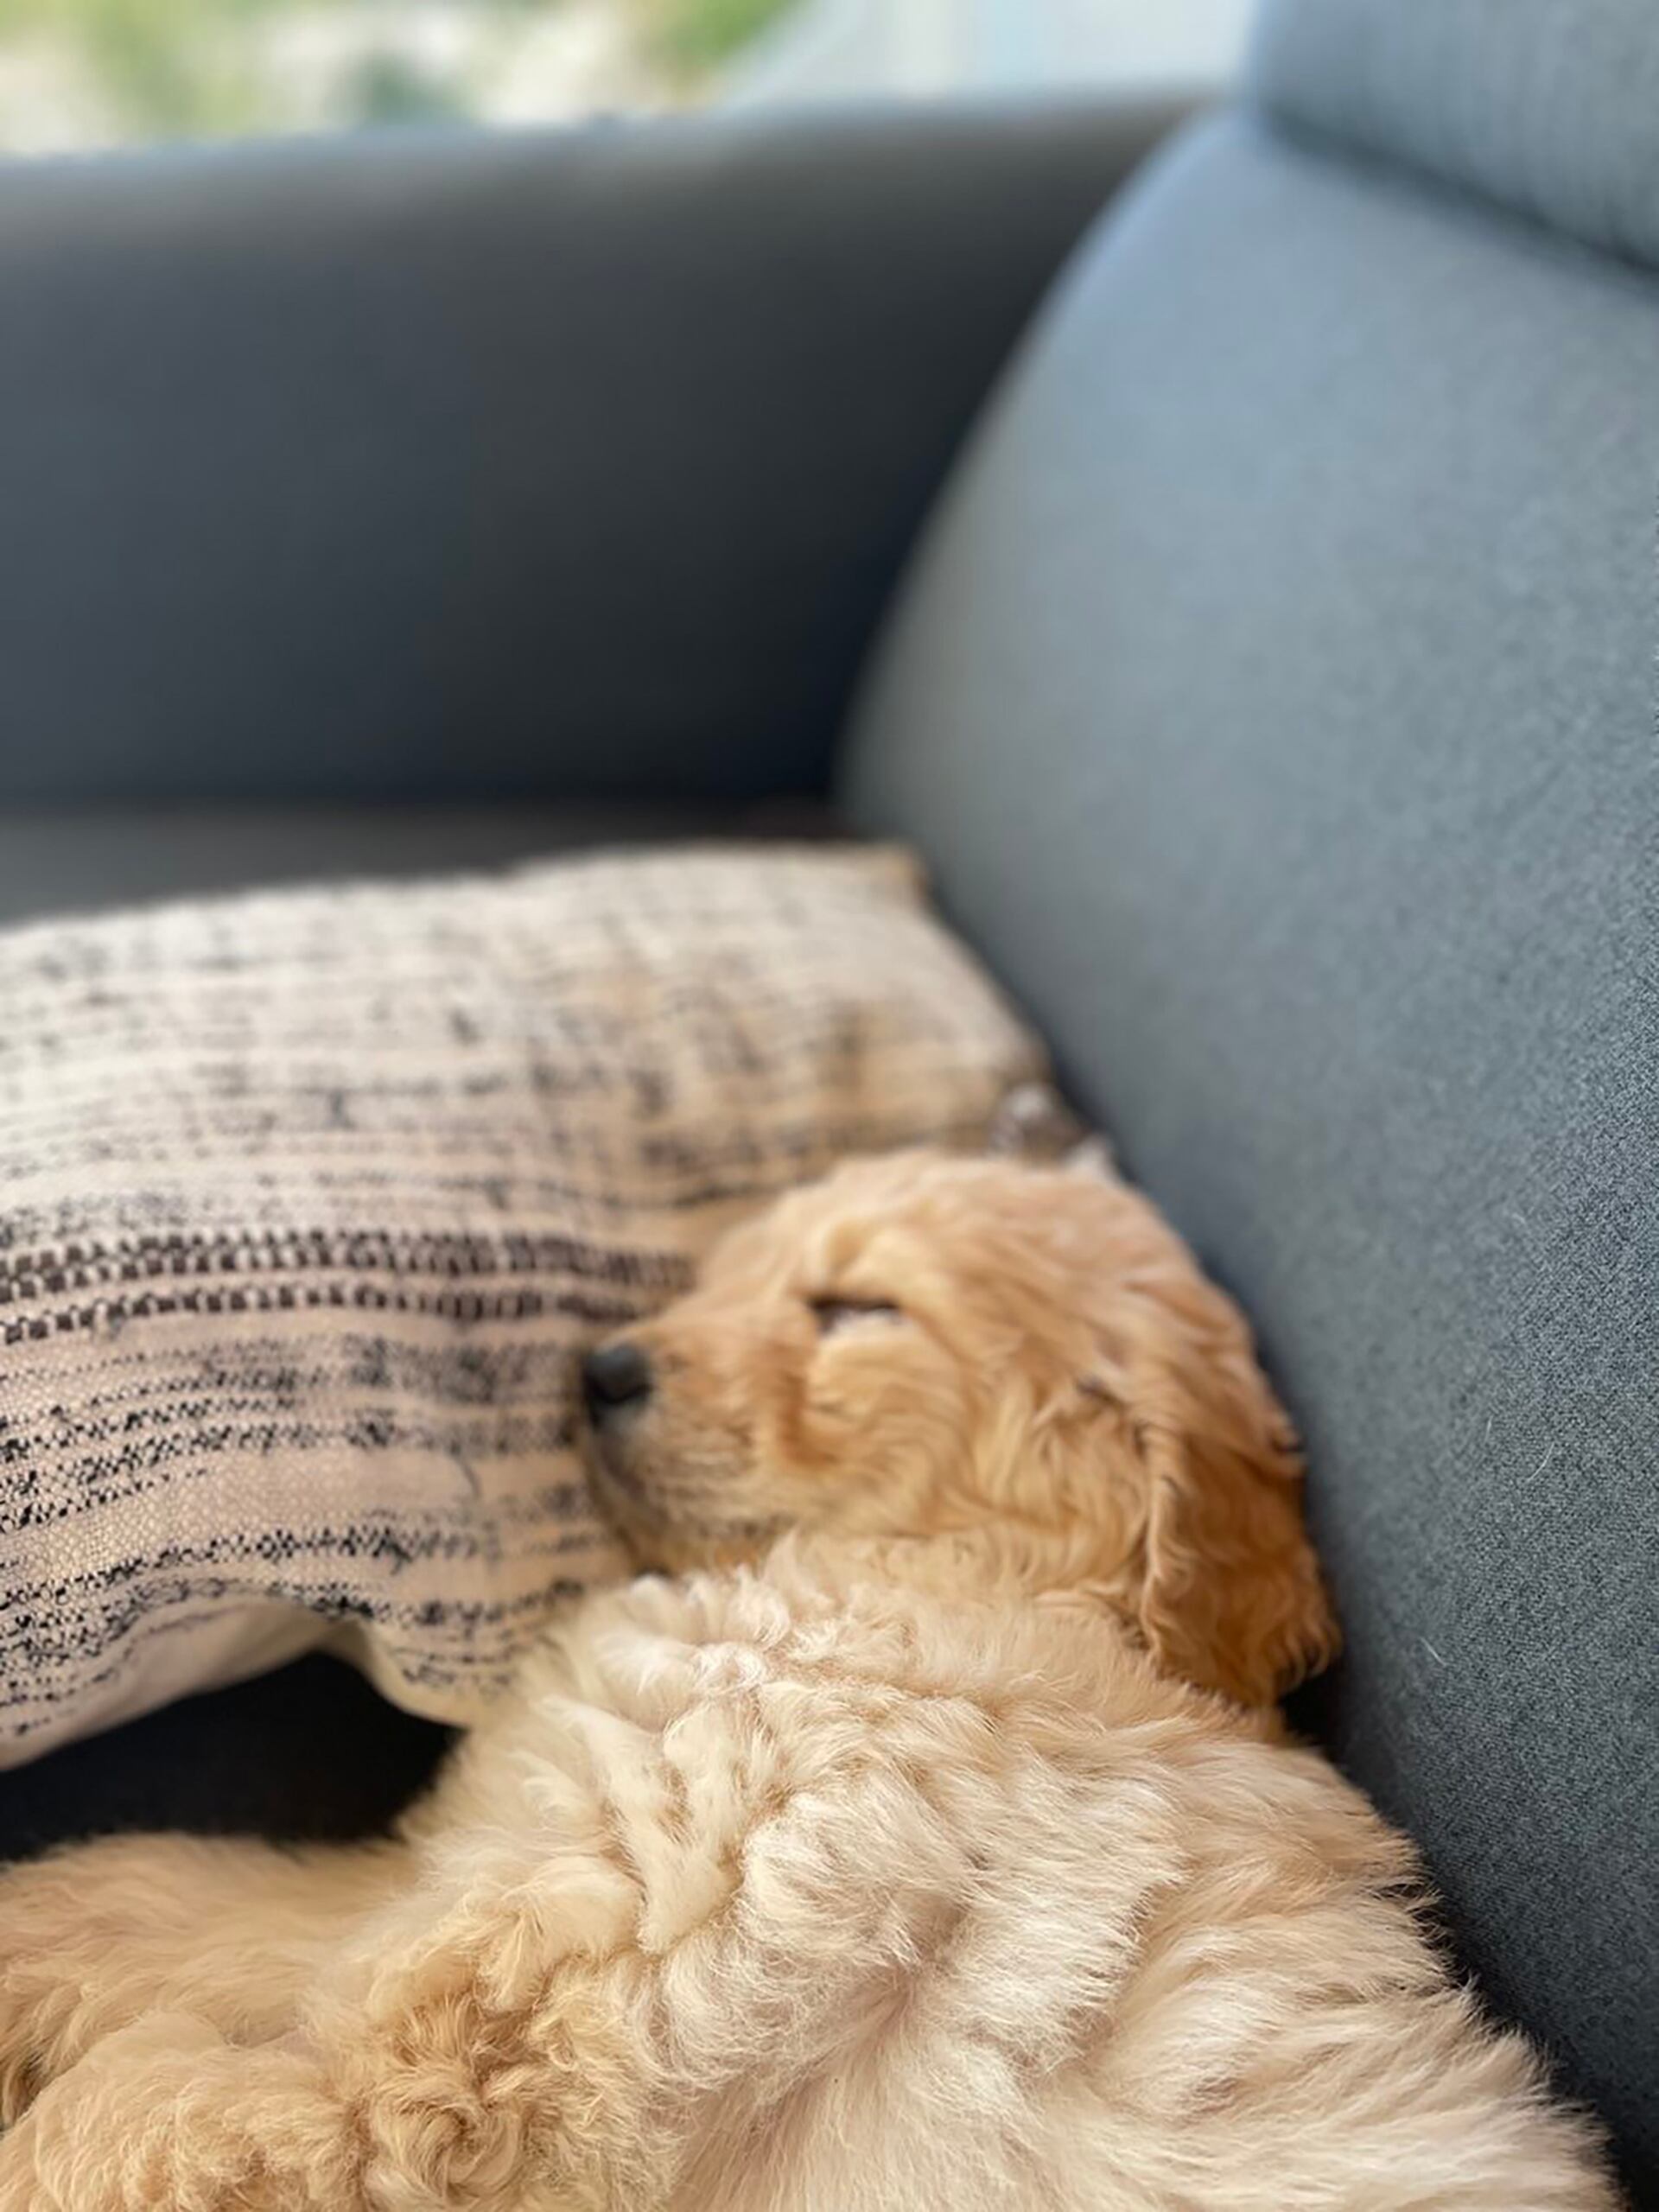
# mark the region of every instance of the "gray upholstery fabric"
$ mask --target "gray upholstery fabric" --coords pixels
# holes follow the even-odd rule
[[[48,914],[90,912],[151,899],[342,878],[397,878],[486,868],[575,849],[746,835],[810,837],[834,834],[834,817],[824,804],[809,799],[744,807],[646,799],[637,802],[601,801],[456,806],[307,805],[10,808],[0,813],[0,925]]]
[[[493,137],[460,134],[0,168],[0,799],[618,792],[735,796],[818,785],[855,665],[927,500],[1022,322],[1090,216],[1174,111],[1169,104],[731,119]]]
[[[1348,170],[1233,118],[1200,127],[1163,156],[1087,246],[945,499],[856,721],[847,789],[862,822],[915,837],[935,865],[946,904],[1055,1041],[1074,1088],[1250,1312],[1309,1446],[1313,1518],[1345,1618],[1351,1650],[1316,1713],[1346,1767],[1421,1840],[1467,1959],[1616,2126],[1633,2174],[1659,2153],[1659,1781],[1652,1755],[1659,1689],[1659,1440],[1652,1349],[1659,1272],[1655,505],[1659,474],[1659,281],[1382,171]]]
[[[1259,17],[1250,71],[1257,97],[1284,121],[1342,139],[1356,149],[1395,158],[1478,191],[1589,242],[1659,265],[1659,22],[1651,0],[1268,0]]]

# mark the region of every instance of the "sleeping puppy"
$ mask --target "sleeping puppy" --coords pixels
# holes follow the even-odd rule
[[[1261,1376],[1243,1323],[1146,1199],[1092,1166],[1070,1177],[911,1154],[848,1168],[726,1240],[695,1294],[589,1357],[585,1372],[598,1491],[643,1562],[676,1570],[750,1556],[786,1529],[856,1541],[902,1539],[900,1568],[1110,1614],[1171,1672],[1249,1705],[1264,1705],[1335,1654],[1337,1633],[1301,1521],[1300,1468],[1289,1426]]]
[[[1615,2202],[1586,2128],[1548,2103],[1527,2047],[1484,2023],[1420,1929],[1410,1851],[1319,1758],[1278,1742],[1271,1699],[1334,1648],[1334,1630],[1299,1517],[1299,1465],[1239,1317],[1147,1204],[1111,1180],[914,1154],[849,1167],[730,1237],[692,1297],[589,1358],[596,1481],[654,1575],[575,1605],[393,1842],[295,1855],[240,1841],[113,1840],[13,1872],[0,1885],[0,2088],[12,2126],[0,2145],[0,2212],[1604,2212]]]

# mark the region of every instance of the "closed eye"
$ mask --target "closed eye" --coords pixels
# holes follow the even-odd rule
[[[827,1336],[857,1321],[868,1319],[902,1319],[901,1309],[893,1302],[880,1300],[835,1297],[811,1298],[806,1302],[815,1319],[821,1336]]]

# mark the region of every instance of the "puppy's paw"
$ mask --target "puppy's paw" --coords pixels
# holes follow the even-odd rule
[[[48,2083],[75,2063],[100,2035],[135,2017],[151,1999],[156,1973],[148,1940],[154,1934],[155,1894],[148,1876],[156,1847],[149,1838],[107,1839],[0,1869],[0,2126],[12,2126]]]
[[[54,2058],[77,2004],[78,1959],[59,1955],[60,1943],[76,1948],[66,1916],[65,1884],[54,1862],[43,1861],[6,1868],[0,1875],[0,2126],[10,2127],[25,2112],[54,2070]]]
[[[29,2111],[0,2139],[0,2212],[314,2212],[296,2190],[266,2189],[258,2158],[225,2120],[232,2102],[224,2073],[225,2046],[211,2025],[190,2015],[157,2013],[108,2037],[43,2089]]]

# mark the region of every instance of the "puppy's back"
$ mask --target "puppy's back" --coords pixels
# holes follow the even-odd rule
[[[1272,1745],[1265,1725],[1163,1678],[1099,1618],[883,1579],[860,1550],[785,1546],[759,1570],[638,1583],[583,1605],[529,1673],[515,1705],[468,1748],[423,1827],[436,1845],[481,1821],[524,1834],[532,1866],[582,1901],[583,1964],[642,2145],[671,2145],[676,2212],[1027,2208],[1409,2206],[1600,2212],[1613,2203],[1575,2123],[1542,2107],[1525,2046],[1485,2030],[1418,1931],[1408,1848],[1313,1754]]]

